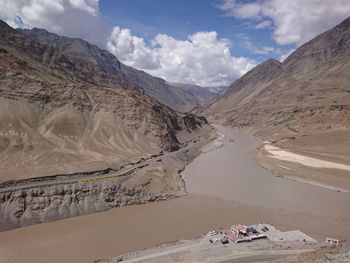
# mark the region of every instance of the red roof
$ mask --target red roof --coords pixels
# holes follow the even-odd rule
[[[232,225],[230,229],[223,230],[224,233],[227,237],[228,238],[234,242],[239,238],[239,230],[244,230],[249,226],[240,224],[234,224],[236,225]]]
[[[227,229],[223,231],[225,235],[226,235],[228,239],[232,240],[234,243],[238,238],[238,232],[234,231],[235,232],[231,231],[231,229]]]

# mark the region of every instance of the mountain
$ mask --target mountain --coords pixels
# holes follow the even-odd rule
[[[142,158],[156,154],[162,151],[172,151],[178,149],[206,123],[205,119],[188,114],[179,113],[141,92],[131,78],[141,79],[135,72],[148,78],[150,82],[157,81],[151,76],[124,66],[112,55],[80,40],[71,40],[78,46],[85,44],[85,48],[77,48],[83,53],[69,52],[76,46],[67,39],[68,43],[56,48],[51,45],[45,45],[34,40],[21,32],[10,27],[4,22],[0,20],[0,181],[19,179],[74,172],[89,171],[138,161]],[[127,69],[129,73],[111,74],[111,72],[123,72],[119,69]],[[68,55],[62,54],[59,50],[64,50]],[[91,48],[85,57],[84,52]]]
[[[195,85],[188,84],[182,83],[168,83],[172,86],[180,88],[190,93],[195,97],[197,101],[197,105],[196,106],[203,104],[206,102],[207,102],[213,98],[217,95],[217,92],[212,91],[212,89]]]
[[[155,98],[162,103],[167,105],[172,108],[183,112],[188,111],[198,104],[198,99],[191,93],[183,89],[170,85],[163,79],[154,77],[142,71],[127,66],[122,63],[113,55],[109,52],[78,38],[69,38],[51,33],[43,29],[34,28],[32,29],[18,29],[32,39],[44,45],[53,47],[72,61],[78,65],[87,65],[87,71],[85,74],[90,76],[96,84],[105,85],[112,87],[116,84],[126,81],[128,85],[132,84],[136,88],[142,90],[147,94]]]
[[[350,129],[350,17],[338,25],[301,46],[295,51],[282,63],[272,59],[258,65],[235,82],[224,92],[204,106],[195,111],[201,113],[215,121],[224,122],[233,126],[248,126],[258,135],[271,142],[277,147],[288,149],[294,153],[305,154],[325,160],[346,164],[350,164]],[[266,167],[280,175],[293,174],[304,174],[308,180],[315,180],[327,184],[332,184],[338,187],[346,185],[350,188],[349,181],[345,175],[349,171],[338,169],[330,178],[328,170],[306,168],[307,165],[296,167],[292,166],[292,162],[283,163],[284,168],[278,167],[280,159],[265,157],[269,153],[265,151],[262,162]]]
[[[264,89],[277,77],[283,74],[282,66],[280,62],[276,60],[271,59],[260,64],[232,84],[229,89],[220,94],[219,96],[211,100],[208,104],[204,109],[212,114],[219,114],[221,118],[227,118],[232,117],[233,110],[239,109],[252,102],[255,97]]]
[[[350,33],[350,19],[347,19],[336,27],[322,34],[299,48],[294,52],[282,63],[276,60],[271,59],[260,64],[232,84],[228,90],[213,100],[203,109],[211,116],[217,115],[217,117],[236,125],[245,125],[259,122],[265,125],[280,125],[288,122],[290,124],[294,123],[298,126],[302,125],[301,117],[310,110],[314,113],[312,118],[307,118],[309,124],[317,125],[317,117],[333,116],[330,112],[337,113],[341,107],[345,111],[349,103],[349,81]],[[327,119],[327,123],[334,121],[334,125],[345,125],[344,120],[339,121],[335,118]],[[322,110],[327,109],[328,113]]]

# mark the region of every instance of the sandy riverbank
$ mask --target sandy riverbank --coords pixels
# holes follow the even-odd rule
[[[221,126],[217,126],[219,133],[224,134],[225,136],[224,146],[210,152],[205,153],[196,158],[192,163],[188,165],[183,173],[183,177],[186,182],[186,188],[189,193],[204,194],[228,200],[231,200],[242,204],[274,209],[288,209],[296,212],[309,213],[320,216],[331,215],[341,218],[350,218],[350,212],[348,212],[348,204],[350,201],[350,195],[344,193],[340,193],[319,187],[274,176],[267,170],[261,167],[256,160],[257,149],[261,144],[261,140],[241,130]]]
[[[256,157],[260,165],[266,168],[275,175],[333,190],[350,193],[350,134],[348,129],[336,129],[328,131],[321,131],[318,133],[312,133],[308,134],[302,133],[295,133],[285,129],[277,130],[271,130],[267,129],[262,131],[258,129],[255,133],[260,137],[267,139],[260,148]]]
[[[342,187],[343,185],[338,183],[338,178],[334,178],[336,182],[332,181],[332,171],[350,171],[350,165],[334,162],[308,156],[301,154],[294,153],[288,150],[284,149],[271,145],[267,141],[262,144],[264,144],[260,151],[262,152],[257,157],[261,164],[267,166],[265,167],[270,167],[274,165],[274,162],[277,162],[276,166],[279,167],[283,171],[285,171],[281,173],[287,175],[280,175],[285,178],[292,180],[335,191],[350,194],[350,190]],[[322,177],[320,178],[314,177],[310,180],[310,176],[307,176],[308,173],[302,174],[300,172],[298,173],[297,169],[290,168],[291,164],[293,166],[298,166],[307,169],[306,167],[319,168],[325,170],[325,169],[329,170],[329,177],[327,178]],[[270,163],[266,163],[265,159],[275,159]],[[350,181],[350,175],[348,179]],[[327,180],[325,183],[325,179]]]
[[[265,150],[271,155],[271,158],[275,158],[281,160],[297,163],[307,166],[318,168],[337,169],[343,170],[350,171],[350,165],[343,164],[315,158],[304,155],[298,154],[292,152],[269,144],[270,143],[265,143],[264,146]]]

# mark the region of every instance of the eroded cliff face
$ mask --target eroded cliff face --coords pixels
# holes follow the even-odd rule
[[[167,192],[149,193],[145,192],[142,185],[129,187],[117,179],[115,180],[101,180],[96,182],[84,184],[77,183],[68,185],[59,185],[48,187],[41,187],[0,194],[0,231],[43,222],[48,222],[56,220],[103,211],[116,207],[120,207],[128,205],[141,204],[154,201],[165,200],[181,195],[180,191]]]

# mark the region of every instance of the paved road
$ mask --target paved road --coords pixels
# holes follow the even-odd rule
[[[163,158],[163,154],[162,156],[158,156],[153,158],[148,159],[139,163],[131,165],[127,165],[126,167],[119,170],[118,171],[111,169],[110,172],[98,171],[90,173],[89,172],[85,173],[79,173],[68,175],[60,175],[58,179],[56,176],[48,177],[42,181],[29,181],[32,179],[28,179],[27,183],[24,182],[20,184],[2,188],[0,189],[0,193],[9,192],[31,188],[36,187],[71,184],[76,183],[80,181],[86,181],[96,179],[105,179],[115,177],[117,178],[120,177],[119,180],[125,180],[129,172],[131,172],[136,169],[141,168],[155,162],[159,161]],[[124,178],[123,175],[127,175]]]
[[[195,261],[201,263],[209,263],[207,262],[216,263],[253,263],[271,261],[279,259],[283,257],[310,251],[308,248],[304,250],[285,250],[265,252],[243,252],[242,254],[230,255],[215,259],[213,258],[207,260],[209,261]],[[158,262],[161,257],[174,254],[181,253],[187,254],[189,251],[193,251],[194,249],[203,248],[203,244],[199,243],[193,243],[195,244],[181,246],[168,249],[164,249],[164,251],[156,251],[150,254],[142,255],[134,258],[123,260],[123,262],[128,263],[140,263],[144,261],[154,260]],[[215,247],[207,248],[205,250],[212,249],[214,253]]]
[[[221,261],[217,261],[217,263],[250,263],[267,262],[279,259],[286,256],[291,255],[289,254],[282,254],[278,255],[270,254],[264,254],[262,255],[253,255],[245,256],[233,259],[225,260]]]
[[[64,175],[56,175],[39,178],[34,178],[22,180],[14,181],[13,184],[0,188],[0,193],[11,192],[24,189],[40,187],[47,186],[59,185],[72,184],[83,181],[107,179],[115,177],[117,179],[119,176],[119,180],[123,181],[127,179],[129,175],[129,173],[136,169],[141,168],[155,162],[160,161],[167,156],[170,156],[186,150],[198,142],[194,142],[189,144],[182,148],[177,151],[164,153],[164,154],[147,159],[135,164],[128,164],[123,168],[119,170],[111,169],[107,169],[98,171],[88,172],[83,172],[71,174]]]

